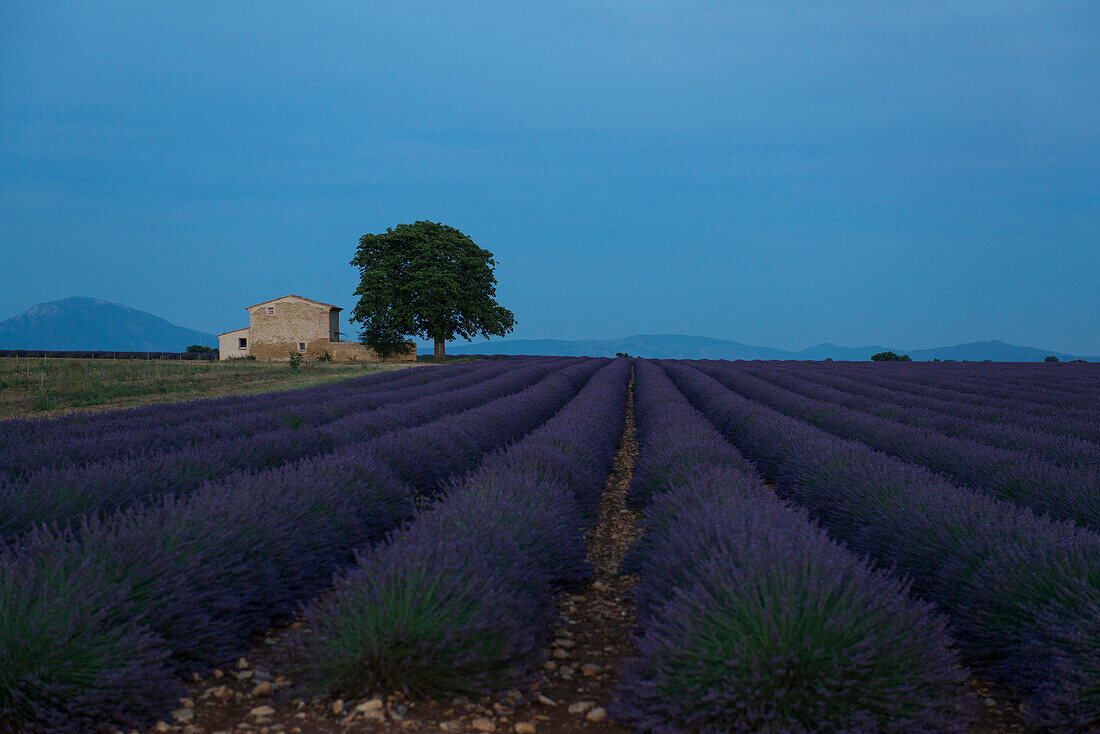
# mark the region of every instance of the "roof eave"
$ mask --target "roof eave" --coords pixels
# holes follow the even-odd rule
[[[288,298],[294,298],[324,307],[330,310],[342,311],[343,309],[340,307],[300,296],[291,293],[281,297],[262,302],[246,307],[246,311],[251,309]]]

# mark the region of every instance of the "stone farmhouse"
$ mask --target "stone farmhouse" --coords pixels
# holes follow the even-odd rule
[[[297,352],[307,359],[329,358],[335,361],[355,361],[374,362],[381,361],[375,352],[356,341],[343,341],[339,328],[340,307],[291,294],[247,307],[250,317],[250,326],[218,335],[220,360],[251,357],[266,361],[288,361],[292,352]],[[416,361],[416,344],[410,341],[404,353],[391,357],[389,361]]]

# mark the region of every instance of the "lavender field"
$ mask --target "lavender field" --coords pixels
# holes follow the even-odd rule
[[[0,731],[54,732],[405,731],[899,732],[1086,731],[1100,726],[1100,368],[1092,364],[746,362],[511,357],[378,374],[306,389],[0,424]]]

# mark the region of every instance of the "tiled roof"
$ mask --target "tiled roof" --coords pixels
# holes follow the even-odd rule
[[[293,294],[289,294],[282,297],[259,303],[246,307],[246,311],[256,307],[282,300],[286,298],[294,298],[328,308],[328,309],[340,311],[343,309],[337,306],[306,298]]]

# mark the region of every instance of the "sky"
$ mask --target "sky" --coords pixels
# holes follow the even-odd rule
[[[929,1],[881,2],[447,2],[0,2],[0,320],[41,302],[89,295],[154,313],[180,325],[217,333],[247,325],[245,306],[291,292],[351,309],[359,273],[349,264],[360,236],[424,218],[455,226],[496,256],[499,301],[517,316],[513,338],[598,338],[678,332],[796,350],[821,342],[920,348],[991,339],[1082,354],[1100,354],[1100,2]]]

